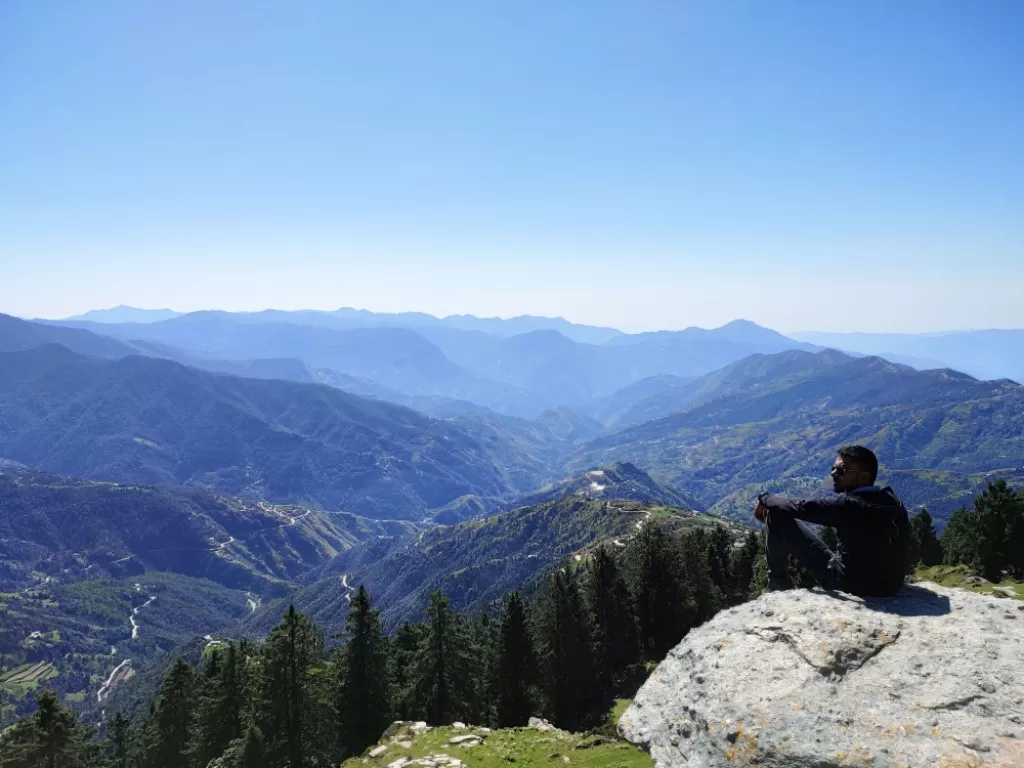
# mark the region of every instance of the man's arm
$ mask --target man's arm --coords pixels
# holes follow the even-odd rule
[[[846,502],[839,496],[828,498],[799,500],[777,495],[762,494],[759,498],[758,505],[766,510],[768,518],[788,517],[822,525],[837,527],[844,522],[849,522]]]

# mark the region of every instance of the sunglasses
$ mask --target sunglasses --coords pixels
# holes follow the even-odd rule
[[[846,474],[854,474],[863,472],[863,470],[858,469],[854,469],[848,468],[844,466],[836,466],[831,470],[830,475],[837,477],[840,477]]]

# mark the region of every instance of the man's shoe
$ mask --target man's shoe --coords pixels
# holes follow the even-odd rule
[[[765,593],[771,592],[775,592],[792,590],[793,586],[790,580],[786,579],[778,579],[770,578],[765,589]]]

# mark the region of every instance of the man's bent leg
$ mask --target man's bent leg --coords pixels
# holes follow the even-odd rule
[[[784,588],[789,584],[787,555],[792,555],[810,572],[821,587],[832,590],[842,589],[843,569],[841,561],[811,529],[800,521],[781,516],[776,520],[769,519],[766,543],[766,557],[770,575],[769,587]]]

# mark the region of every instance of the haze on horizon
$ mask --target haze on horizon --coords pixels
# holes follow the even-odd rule
[[[495,10],[466,2],[385,7],[320,1],[291,6],[261,2],[146,4],[117,0],[98,5],[64,1],[0,6],[0,313],[55,319],[113,305],[230,310],[359,308],[484,316],[546,315],[629,331],[717,326],[741,317],[778,330],[909,332],[1024,326],[1024,47],[1024,6],[1016,2],[790,3],[520,3]]]

